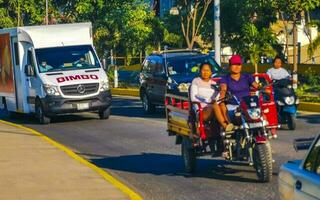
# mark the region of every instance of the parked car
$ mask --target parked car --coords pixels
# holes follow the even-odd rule
[[[172,93],[187,93],[188,88],[193,79],[198,75],[200,65],[205,62],[209,62],[213,67],[213,75],[219,74],[222,70],[212,57],[195,50],[169,50],[158,53],[154,53],[147,57],[143,62],[139,80],[140,84],[140,97],[142,101],[144,111],[147,113],[151,113],[155,112],[157,106],[164,106],[165,94],[168,89]]]
[[[279,180],[279,192],[281,200],[320,200],[320,133],[316,138],[304,139],[297,139],[294,146],[296,150],[301,150],[306,149],[310,147],[308,152],[304,160],[300,160],[290,161],[283,165],[281,167],[278,180]]]

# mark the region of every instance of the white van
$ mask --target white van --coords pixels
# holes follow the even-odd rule
[[[61,114],[89,111],[98,111],[100,119],[107,119],[110,114],[111,96],[108,79],[94,49],[92,35],[92,28],[91,23],[77,23],[75,24],[68,24],[41,26],[20,27],[8,29],[0,29],[0,106],[9,112],[31,113],[35,113],[41,124],[50,123],[50,117]]]

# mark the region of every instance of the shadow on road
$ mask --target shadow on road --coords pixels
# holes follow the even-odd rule
[[[163,107],[159,107],[154,114],[147,114],[143,111],[142,106],[140,99],[135,98],[125,99],[122,96],[121,98],[117,97],[113,97],[111,111],[111,115],[127,117],[132,117],[151,118],[165,118],[165,111]]]
[[[154,153],[143,153],[138,155],[126,155],[115,157],[110,157],[96,158],[89,160],[94,164],[102,168],[141,174],[145,174],[162,175],[173,176],[194,177],[209,178],[221,180],[244,182],[254,183],[258,183],[258,180],[244,177],[240,176],[242,172],[253,174],[254,178],[256,171],[252,168],[246,167],[236,164],[231,164],[223,160],[206,159],[202,158],[197,159],[197,169],[196,173],[192,174],[188,174],[184,172],[183,161],[180,155],[174,155]]]
[[[314,124],[320,124],[320,114],[312,114],[308,115],[304,115],[296,117],[299,119],[301,119],[309,123]]]
[[[38,120],[36,119],[34,115],[30,114],[11,113],[9,117],[3,110],[0,110],[0,119],[15,123],[22,124],[28,124],[30,125],[35,124],[39,124]],[[82,114],[82,116],[80,112],[80,114],[72,114],[62,115],[56,116],[51,118],[51,123],[65,123],[79,121],[96,120],[99,118],[97,113],[95,118],[95,116],[93,115],[88,116],[87,114]]]

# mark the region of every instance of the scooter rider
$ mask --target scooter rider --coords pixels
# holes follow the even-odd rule
[[[292,78],[291,77],[287,70],[283,68],[282,67],[282,61],[281,57],[277,55],[274,59],[273,62],[273,68],[271,68],[267,70],[267,73],[272,80],[279,80],[288,78]]]
[[[226,96],[226,92],[229,91],[236,97],[239,102],[242,98],[249,95],[250,93],[250,88],[252,87],[256,89],[260,88],[259,87],[259,84],[255,81],[253,76],[249,74],[243,73],[242,72],[242,59],[240,55],[233,55],[229,60],[229,74],[224,77],[220,80],[220,98],[224,98]],[[222,111],[226,118],[227,117],[232,116],[233,111],[237,108],[238,104],[236,100],[237,99],[231,98],[233,99],[228,100],[227,105],[225,103],[221,103],[220,106]],[[228,110],[230,113],[230,115],[228,115]]]

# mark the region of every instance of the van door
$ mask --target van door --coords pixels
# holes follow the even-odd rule
[[[35,110],[35,101],[37,96],[41,94],[41,87],[42,85],[41,80],[38,73],[37,73],[35,56],[34,51],[34,49],[30,46],[32,45],[24,45],[25,52],[24,57],[25,64],[24,67],[25,81],[24,86],[25,84],[25,92],[26,92],[24,97],[27,104],[28,112],[34,112]],[[27,75],[27,69],[29,65],[33,71],[33,75]]]
[[[12,53],[13,57],[14,81],[15,81],[16,105],[17,112],[22,112],[23,110],[23,101],[22,96],[23,98],[23,92],[22,94],[23,88],[19,85],[22,83],[21,80],[20,60],[19,53],[19,44],[16,36],[11,38]]]

